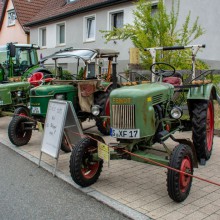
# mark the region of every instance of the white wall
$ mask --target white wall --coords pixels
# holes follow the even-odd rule
[[[220,16],[220,0],[180,0],[180,11],[178,23],[179,28],[184,21],[190,10],[191,12],[191,21],[195,21],[196,17],[199,16],[199,23],[205,30],[205,34],[198,39],[193,42],[193,44],[206,44],[206,48],[201,51],[203,52],[198,53],[198,57],[204,60],[211,65],[212,68],[220,69],[220,24],[219,20]],[[172,4],[171,5],[172,0],[164,0],[168,8],[170,8]],[[177,2],[177,0],[174,1]]]
[[[133,19],[132,11],[134,7],[133,3],[128,3],[124,4],[120,4],[113,7],[110,7],[78,15],[61,20],[48,24],[36,27],[31,28],[30,37],[31,43],[39,44],[38,38],[39,34],[38,32],[41,27],[47,27],[47,47],[39,52],[46,56],[60,49],[69,47],[80,48],[98,48],[113,49],[121,52],[118,58],[119,67],[119,71],[123,71],[126,67],[129,62],[129,48],[134,46],[130,40],[128,40],[123,42],[118,40],[114,41],[110,41],[106,45],[105,40],[99,30],[107,30],[108,24],[108,17],[110,11],[124,10],[124,23],[132,23]],[[96,15],[96,38],[94,42],[83,42],[83,30],[84,16],[95,15]],[[56,44],[56,24],[61,22],[65,22],[66,26],[66,45],[62,47],[58,47]]]

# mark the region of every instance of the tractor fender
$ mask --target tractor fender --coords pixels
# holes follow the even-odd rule
[[[37,68],[30,72],[30,74],[32,74],[36,72],[42,72],[49,75],[52,75],[52,73],[48,70],[46,68],[40,67],[41,68]]]
[[[214,100],[218,100],[217,101],[220,106],[220,97],[216,88],[215,85],[211,84],[207,84],[196,88],[190,89],[187,96],[187,103],[190,116],[191,117],[193,103],[197,100],[202,101],[206,101],[207,103],[209,99],[210,101],[210,97],[211,95]],[[204,88],[201,87],[205,86],[204,87]],[[204,93],[203,91],[204,89]]]
[[[113,82],[111,82],[107,85],[103,85],[105,86],[103,91],[106,92],[109,88],[109,87],[113,86]],[[120,86],[121,85],[117,83],[117,87],[115,88],[119,88]]]
[[[193,100],[208,100],[210,99],[210,95],[212,95],[213,99],[218,100],[218,98],[220,102],[220,98],[217,93],[216,88],[214,85],[215,84],[209,83],[211,84],[200,85],[202,86],[194,87],[190,88],[187,95],[187,99],[188,101]]]

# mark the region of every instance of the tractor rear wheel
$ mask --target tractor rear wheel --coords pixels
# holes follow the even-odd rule
[[[30,140],[32,135],[32,130],[25,130],[23,124],[24,123],[29,121],[30,120],[26,117],[18,116],[14,117],[13,117],[9,125],[8,130],[8,136],[11,143],[19,147],[20,146],[26,145]]]
[[[176,202],[180,202],[184,201],[187,197],[190,191],[192,182],[192,177],[189,176],[182,173],[177,172],[170,169],[168,169],[167,178],[167,187],[168,193],[171,199],[172,199]],[[188,145],[178,144],[174,149],[171,155],[169,166],[171,167],[190,174],[193,175],[193,154],[191,149]]]
[[[111,85],[106,92],[100,92],[95,98],[95,99],[94,103],[100,106],[101,107],[101,111],[100,116],[110,116],[110,112],[109,97],[110,94],[113,89],[113,88]],[[109,135],[110,133],[110,122],[109,118],[105,119],[105,118],[98,117],[94,120],[96,120],[96,125],[99,131],[104,135]]]
[[[74,182],[83,187],[86,187],[91,185],[95,183],[98,179],[102,170],[103,164],[103,160],[99,159],[97,156],[98,146],[96,141],[88,137],[86,137],[79,141],[73,148],[70,160],[70,171],[72,178]]]
[[[197,157],[199,161],[202,159],[208,160],[210,158],[212,151],[214,132],[214,109],[212,96],[209,101],[199,101],[194,103],[191,116],[192,120],[192,137],[195,148],[196,149]]]

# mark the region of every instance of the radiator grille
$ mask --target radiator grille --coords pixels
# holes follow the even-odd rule
[[[112,126],[113,128],[122,129],[134,129],[135,127],[135,106],[133,105],[112,105],[112,113],[113,117]]]
[[[159,94],[152,97],[152,103],[153,105],[156,104],[160,103],[162,100],[163,94]]]

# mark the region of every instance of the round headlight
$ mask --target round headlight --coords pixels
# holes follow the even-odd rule
[[[177,119],[181,118],[183,113],[182,109],[180,107],[174,106],[176,107],[173,107],[170,113],[172,118]]]
[[[60,100],[65,100],[65,95],[63,94],[56,94],[55,97],[55,99]]]
[[[17,94],[18,97],[21,97],[22,95],[22,91],[18,91]]]
[[[94,116],[98,116],[100,113],[100,106],[99,105],[96,105],[92,106],[92,107],[91,111]]]

